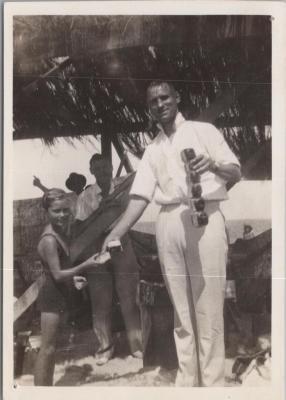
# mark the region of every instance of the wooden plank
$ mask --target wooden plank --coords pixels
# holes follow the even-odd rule
[[[41,275],[24,293],[20,298],[15,301],[14,306],[14,322],[32,305],[37,298],[40,290],[43,285],[45,279],[44,275]]]
[[[120,177],[122,170],[124,166],[122,161],[120,161],[120,163],[116,173],[116,178],[119,177]]]

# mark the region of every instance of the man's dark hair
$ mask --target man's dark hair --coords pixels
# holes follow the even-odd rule
[[[90,164],[95,161],[101,161],[105,160],[109,161],[109,159],[101,154],[97,153],[94,153],[89,162]]]
[[[174,86],[172,82],[163,80],[154,80],[149,83],[147,87],[146,92],[147,93],[151,88],[160,86],[165,84],[169,86],[170,89],[174,92],[176,92],[176,88]]]

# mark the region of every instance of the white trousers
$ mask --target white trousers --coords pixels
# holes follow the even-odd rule
[[[185,205],[175,205],[163,206],[157,220],[156,229],[156,235],[161,266],[165,281],[174,309],[174,334],[179,366],[175,385],[182,386],[224,386],[224,366],[225,360],[223,307],[224,299],[227,252],[227,240],[226,236],[224,218],[219,208],[219,201],[206,202],[205,210],[210,218],[207,226],[199,228],[192,225],[189,207]]]

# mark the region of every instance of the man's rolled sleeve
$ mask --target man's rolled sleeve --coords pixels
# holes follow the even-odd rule
[[[152,200],[157,183],[153,170],[151,166],[148,153],[148,149],[146,149],[142,159],[139,164],[135,177],[133,184],[130,191],[130,195],[135,195],[143,198],[151,202]]]

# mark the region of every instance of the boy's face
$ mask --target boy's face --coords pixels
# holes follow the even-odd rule
[[[61,200],[56,200],[52,203],[48,209],[48,213],[49,219],[54,228],[64,233],[67,230],[70,216],[71,214],[70,205],[67,199],[59,199]]]

